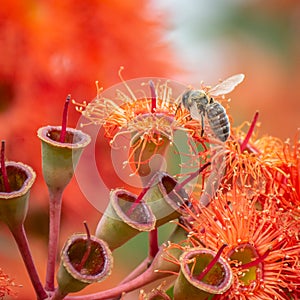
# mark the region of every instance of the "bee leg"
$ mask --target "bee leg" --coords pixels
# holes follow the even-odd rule
[[[201,137],[203,137],[204,133],[204,118],[202,114],[201,116]]]
[[[201,137],[203,137],[204,133],[203,127],[201,130]]]

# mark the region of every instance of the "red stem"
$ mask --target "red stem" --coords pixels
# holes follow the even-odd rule
[[[68,293],[65,293],[59,290],[61,289],[58,288],[54,291],[56,292],[52,295],[51,300],[61,300],[66,298],[64,297],[66,297]]]
[[[240,146],[241,152],[245,151],[245,149],[246,149],[250,139],[252,135],[256,124],[258,119],[259,114],[258,110],[255,114],[250,127],[246,136],[244,140]]]
[[[198,281],[201,281],[207,274],[216,263],[220,257],[222,252],[227,245],[228,244],[223,244],[215,256],[205,268],[200,274],[196,277]]]
[[[47,269],[46,278],[46,282],[45,286],[46,290],[50,291],[54,291],[54,282],[55,268],[57,256],[58,244],[60,224],[61,209],[62,195],[62,191],[60,191],[53,193],[49,190],[49,195],[50,199],[49,204],[49,232],[48,255]]]
[[[5,162],[5,142],[6,141],[2,140],[1,145],[1,166],[3,181],[4,185],[4,189],[6,193],[10,193],[11,192],[11,188],[9,183],[6,169]]]
[[[42,299],[48,299],[48,296],[43,287],[41,283],[36,269],[32,258],[26,234],[24,228],[23,224],[21,225],[10,229],[18,246],[20,253],[22,256],[24,262],[37,296],[37,299],[41,300]]]
[[[69,94],[66,99],[63,112],[62,127],[61,131],[60,138],[59,142],[64,143],[65,141],[66,134],[67,122],[68,112],[68,108],[71,97],[71,95]]]
[[[155,281],[155,280],[169,276],[173,274],[169,274],[156,272],[150,267],[143,273],[131,281],[120,285],[109,290],[103,291],[96,293],[87,295],[79,296],[67,296],[66,299],[71,300],[100,300],[109,299],[120,296],[125,292],[126,293],[135,290],[148,284]]]
[[[150,257],[154,258],[158,252],[159,251],[158,240],[158,232],[157,227],[149,232],[149,257]]]
[[[174,192],[179,192],[183,187],[193,179],[196,177],[212,163],[209,162],[203,165],[203,166],[193,173],[187,178],[179,184],[175,186],[174,190],[176,191]]]
[[[154,84],[152,80],[150,80],[149,83],[151,94],[151,113],[155,113],[156,109],[157,99],[157,94],[156,96],[155,88]]]

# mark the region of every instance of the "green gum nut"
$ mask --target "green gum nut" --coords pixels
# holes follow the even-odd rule
[[[113,266],[113,259],[112,254],[107,244],[103,241],[93,236],[91,236],[89,241],[86,234],[73,234],[67,241],[62,249],[60,266],[57,274],[58,290],[58,294],[63,295],[67,295],[68,293],[80,291],[89,284],[105,280],[111,273]],[[90,250],[88,258],[87,257],[82,265],[82,260],[87,250],[89,244],[90,246]]]
[[[183,215],[184,217],[187,213],[186,208],[189,204],[189,198],[187,194],[184,189],[180,189],[178,192],[175,188],[178,182],[171,176],[164,172],[158,172],[156,176],[156,182],[149,190],[144,197],[145,202],[148,204],[156,218],[156,228],[170,221]]]
[[[182,254],[180,258],[180,272],[174,284],[174,300],[193,300],[212,299],[213,295],[218,294],[222,294],[230,288],[233,278],[232,271],[229,265],[225,259],[220,256],[217,261],[203,279],[199,280],[197,278],[205,268],[212,260],[216,256],[217,252],[204,248],[192,248]]]
[[[5,192],[2,173],[0,169],[0,219],[7,224],[9,228],[13,228],[22,224],[26,217],[28,209],[28,204],[30,192],[31,187],[35,181],[36,175],[32,168],[22,163],[18,162],[6,162],[5,165],[9,183],[10,184],[11,192]]]
[[[39,128],[37,134],[42,142],[42,166],[44,179],[49,189],[53,191],[60,191],[64,189],[72,178],[74,171],[83,150],[90,142],[91,140],[90,136],[82,132],[82,131],[71,128],[67,128],[65,142],[60,142],[61,126],[47,126]]]
[[[133,194],[123,189],[115,189],[110,192],[110,200],[107,208],[98,224],[95,235],[99,238],[107,242],[111,250],[116,249],[141,232],[154,230],[155,226],[155,217],[146,203],[140,202],[131,213],[130,210],[137,197]]]

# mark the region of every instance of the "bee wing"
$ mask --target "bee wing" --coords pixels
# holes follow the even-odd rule
[[[193,120],[194,119],[200,121],[202,120],[202,116],[197,106],[197,104],[195,101],[192,106],[189,109],[190,114]]]
[[[236,74],[226,79],[220,83],[210,89],[208,92],[211,96],[218,96],[227,94],[234,90],[234,88],[244,80],[245,76],[244,74]]]

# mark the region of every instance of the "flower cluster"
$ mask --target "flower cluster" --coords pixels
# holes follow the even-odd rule
[[[144,163],[142,151],[146,151],[154,137],[166,136],[168,142],[173,143],[175,130],[184,130],[188,135],[188,144],[194,143],[185,155],[194,158],[190,161],[197,162],[199,169],[202,161],[209,162],[212,170],[204,172],[198,182],[200,189],[191,191],[190,200],[191,206],[185,206],[184,228],[189,233],[184,246],[172,243],[165,249],[166,253],[178,248],[183,253],[200,247],[217,252],[222,248],[220,259],[223,257],[229,263],[232,279],[227,289],[203,289],[217,295],[221,299],[269,299],[273,297],[277,299],[287,299],[298,296],[300,268],[299,262],[300,244],[299,197],[300,143],[297,135],[293,144],[285,143],[274,137],[266,136],[259,139],[255,138],[254,130],[259,113],[256,113],[247,133],[242,132],[246,124],[233,128],[230,139],[220,146],[214,138],[207,139],[196,134],[200,131],[199,124],[187,116],[189,111],[178,109],[179,100],[170,98],[171,92],[167,84],[157,85],[154,93],[137,97],[125,82],[129,95],[118,91],[115,101],[105,98],[99,93],[95,101],[85,106],[84,115],[94,123],[101,122],[112,145],[117,137],[125,132],[131,134],[130,146],[133,154],[138,151],[138,156],[130,156],[139,167]],[[171,261],[178,265],[182,264],[182,258],[172,256]],[[154,155],[162,144],[155,140],[156,148],[149,151]],[[155,109],[153,109],[153,94],[156,98]],[[208,142],[215,143],[214,147],[209,147]],[[217,178],[213,168],[218,168]],[[175,174],[179,178],[187,174]],[[157,269],[161,272],[168,272],[168,270]],[[182,299],[178,296],[174,295],[175,299]],[[117,108],[115,103],[121,103]],[[176,184],[182,188],[183,184]],[[200,201],[194,200],[200,197]]]
[[[83,125],[92,124],[101,128],[112,149],[126,150],[124,160],[121,166],[115,163],[117,174],[122,167],[130,166],[128,178],[136,177],[141,183],[137,194],[126,188],[114,187],[107,196],[108,204],[100,219],[93,235],[85,222],[85,233],[74,233],[66,242],[61,251],[59,268],[56,274],[57,287],[54,280],[58,253],[62,196],[72,177],[83,151],[90,147],[91,137],[79,130],[66,127],[66,115],[70,97],[66,101],[62,126],[45,126],[37,131],[42,144],[42,159],[43,175],[49,191],[50,215],[47,270],[45,288],[41,283],[31,256],[23,223],[27,213],[29,192],[36,175],[31,168],[20,163],[4,162],[4,142],[2,142],[0,184],[0,219],[8,225],[19,247],[38,299],[86,299],[105,299],[118,297],[140,288],[139,300],[163,299],[170,300],[228,299],[243,300],[265,299],[292,300],[300,298],[300,143],[298,134],[293,141],[285,143],[268,135],[258,139],[255,135],[258,113],[254,117],[252,123],[231,128],[230,138],[224,143],[215,137],[205,121],[205,129],[192,112],[182,106],[181,99],[187,87],[174,81],[156,78],[143,78],[124,82],[120,73],[122,83],[104,91],[97,86],[97,97],[90,104],[73,102],[85,119]],[[95,282],[100,282],[109,277],[114,266],[112,253],[141,232],[147,232],[149,236],[149,252],[145,260],[116,287],[91,294],[79,296],[70,295]],[[159,226],[173,222],[173,231],[161,246],[158,242]],[[159,280],[159,285],[148,293],[144,288],[147,284]],[[174,275],[167,285],[163,278]],[[244,133],[245,125],[250,128]]]

